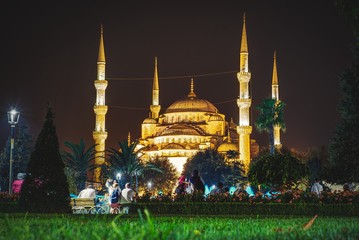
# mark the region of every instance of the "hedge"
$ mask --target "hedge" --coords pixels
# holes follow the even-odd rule
[[[136,214],[138,209],[142,211],[147,208],[152,214],[162,214],[201,215],[269,215],[302,216],[312,216],[316,214],[323,216],[343,216],[347,217],[352,216],[359,216],[359,204],[297,204],[275,203],[258,204],[238,203],[229,203],[225,202],[215,203],[202,202],[184,203],[180,203],[176,202],[172,203],[159,203],[136,203],[131,206],[130,211],[131,213]]]

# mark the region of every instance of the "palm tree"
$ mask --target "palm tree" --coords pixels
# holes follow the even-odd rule
[[[266,98],[268,99],[264,99],[261,105],[257,106],[257,108],[260,112],[260,114],[255,124],[257,128],[260,132],[265,131],[269,133],[269,149],[271,154],[274,154],[275,150],[274,145],[274,126],[278,126],[283,130],[285,130],[285,125],[283,115],[283,109],[285,105],[284,103],[278,100],[271,98]]]
[[[67,141],[63,144],[68,148],[69,148],[70,152],[62,151],[61,154],[63,160],[66,166],[71,169],[74,174],[75,182],[77,190],[79,191],[85,187],[85,183],[87,179],[87,170],[90,168],[92,160],[94,160],[96,152],[95,149],[95,144],[86,149],[86,147],[83,139],[80,139],[80,144],[72,143]]]
[[[118,142],[119,145],[119,149],[111,148],[106,151],[109,153],[107,163],[103,165],[105,173],[109,174],[111,172],[115,172],[120,173],[124,180],[120,182],[121,188],[123,188],[123,185],[127,182],[133,183],[133,177],[136,181],[136,192],[138,192],[138,179],[137,181],[138,176],[143,174],[145,170],[149,170],[162,171],[155,166],[151,164],[145,164],[141,161],[140,157],[142,156],[142,152],[143,148],[137,149],[138,141],[130,143],[129,144],[127,139],[122,141]]]

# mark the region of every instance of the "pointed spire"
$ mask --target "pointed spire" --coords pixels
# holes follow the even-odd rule
[[[154,77],[153,86],[153,90],[159,90],[158,77],[158,72],[157,61],[157,57],[155,57],[155,62]]]
[[[128,132],[128,146],[132,145],[131,144],[131,141],[130,132]]]
[[[278,85],[278,79],[277,72],[276,57],[276,51],[274,51],[274,56],[273,69],[272,84],[273,85]]]
[[[193,98],[197,97],[196,96],[196,94],[194,92],[194,82],[193,78],[191,78],[190,93],[189,92],[188,97]]]
[[[230,129],[229,127],[228,130],[228,135],[227,142],[230,143],[231,143]]]
[[[99,51],[98,58],[98,62],[104,62],[106,61],[105,58],[104,44],[103,35],[103,27],[101,23],[100,39]]]
[[[244,12],[243,17],[243,28],[242,32],[241,47],[240,52],[243,53],[247,53],[248,51],[247,41],[246,28],[245,19],[246,21],[245,14]]]

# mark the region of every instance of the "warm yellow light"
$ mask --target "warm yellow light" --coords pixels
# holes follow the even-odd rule
[[[188,158],[189,157],[168,157],[169,161],[174,165],[178,173],[182,173],[184,164],[185,164]]]

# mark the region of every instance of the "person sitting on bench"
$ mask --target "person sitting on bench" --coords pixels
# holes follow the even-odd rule
[[[120,200],[122,207],[123,205],[123,213],[129,214],[128,213],[129,209],[129,204],[133,203],[135,197],[135,193],[133,189],[131,189],[131,183],[126,183],[124,188],[121,193],[121,202]]]
[[[96,196],[96,191],[93,187],[92,185],[88,185],[86,189],[83,190],[79,193],[78,198],[95,198]]]

